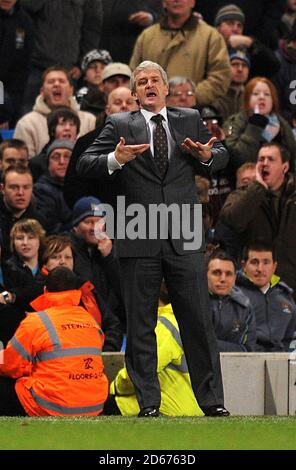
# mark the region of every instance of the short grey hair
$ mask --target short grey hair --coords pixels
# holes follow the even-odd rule
[[[196,86],[194,82],[190,79],[188,77],[182,76],[174,76],[169,80],[168,85],[169,83],[169,89],[184,84],[189,83],[192,88],[192,91],[195,91]]]
[[[150,69],[159,71],[160,74],[166,86],[170,86],[169,85],[167,74],[163,68],[157,63],[150,61],[147,60],[140,63],[135,69],[132,74],[130,81],[130,88],[132,92],[135,92],[135,80],[137,75],[142,71],[146,70],[150,70]]]

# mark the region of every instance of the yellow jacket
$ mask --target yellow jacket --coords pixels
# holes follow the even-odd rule
[[[180,336],[178,325],[173,312],[171,304],[158,308],[158,320],[156,328],[158,363],[158,378],[160,383],[161,393],[161,402],[160,411],[163,415],[174,416],[203,416],[203,412],[198,406],[192,390],[191,384]],[[139,406],[136,397],[134,387],[127,373],[126,368],[120,370],[116,378],[112,383],[110,389],[110,393],[115,395],[117,405],[124,416],[130,416],[137,415],[139,411]]]

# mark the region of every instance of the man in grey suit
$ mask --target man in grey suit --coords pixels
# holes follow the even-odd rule
[[[141,107],[139,111],[112,115],[107,119],[105,127],[93,143],[80,158],[77,168],[79,174],[92,178],[107,178],[114,181],[117,194],[124,195],[126,213],[122,214],[122,202],[117,204],[117,236],[114,246],[120,263],[120,273],[127,316],[126,366],[135,388],[140,407],[139,417],[159,416],[160,388],[157,376],[157,357],[155,333],[158,299],[162,277],[166,282],[174,312],[178,322],[194,393],[201,408],[207,416],[228,416],[229,412],[224,408],[223,389],[218,351],[209,311],[208,294],[203,258],[201,217],[197,218],[198,208],[194,175],[211,167],[219,168],[227,162],[227,153],[224,147],[209,134],[196,110],[180,108],[166,108],[166,97],[168,93],[168,81],[165,71],[156,63],[145,61],[134,70],[131,80],[131,90]],[[160,220],[155,233],[155,207],[159,208]],[[131,236],[131,228],[138,224],[138,236]],[[136,211],[139,217],[132,218]]]

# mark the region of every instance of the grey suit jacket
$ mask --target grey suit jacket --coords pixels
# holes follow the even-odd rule
[[[168,108],[168,119],[171,133],[175,143],[175,149],[170,157],[168,170],[163,180],[161,176],[149,149],[109,176],[107,165],[108,154],[114,151],[122,135],[127,144],[149,143],[148,134],[145,119],[140,111],[115,114],[109,117],[103,130],[93,143],[81,156],[77,164],[77,170],[79,175],[91,178],[106,178],[113,180],[117,196],[124,196],[117,205],[116,254],[121,257],[138,257],[155,256],[160,250],[160,239],[166,237],[166,227],[176,251],[179,255],[202,250],[201,239],[202,234],[201,209],[198,204],[197,195],[195,184],[195,174],[205,173],[205,166],[182,149],[181,145],[185,138],[189,137],[194,141],[207,142],[211,136],[208,132],[196,110],[181,108]],[[216,142],[212,150],[213,160],[211,165],[206,167],[215,171],[225,167],[228,161],[227,151],[221,143]],[[159,207],[161,223],[157,224],[155,213],[157,207]],[[135,233],[138,228],[138,237],[133,236],[133,228]],[[123,201],[125,206],[129,213],[124,213]],[[171,208],[168,212],[164,211],[167,207]],[[190,239],[199,243],[190,243]],[[142,206],[131,206],[135,204]]]

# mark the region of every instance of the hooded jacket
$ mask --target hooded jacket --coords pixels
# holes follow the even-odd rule
[[[34,156],[40,153],[49,140],[49,137],[47,123],[47,116],[52,111],[46,103],[42,95],[39,95],[36,99],[36,101],[32,111],[24,115],[18,122],[15,129],[14,138],[23,140],[27,145],[29,153],[29,158]],[[95,116],[92,114],[84,111],[80,111],[77,103],[74,97],[72,96],[69,103],[69,108],[73,111],[77,113],[80,120],[80,132],[79,137],[89,132],[95,128]]]
[[[46,302],[48,306],[46,310],[30,314],[23,320],[4,351],[4,362],[0,367],[0,374],[17,379],[15,387],[19,400],[26,412],[30,416],[88,416],[100,414],[108,394],[108,380],[104,373],[103,363],[101,354],[103,343],[103,336],[97,323],[87,311],[78,305],[80,301],[81,292],[77,290],[61,292],[45,293],[34,301],[35,309]]]

